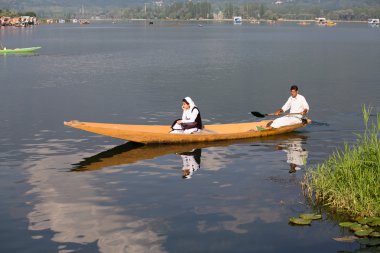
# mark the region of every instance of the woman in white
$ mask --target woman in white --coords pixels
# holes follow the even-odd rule
[[[294,84],[290,89],[291,96],[289,98],[282,108],[276,111],[274,114],[278,116],[290,109],[290,114],[276,119],[273,121],[268,123],[267,127],[278,128],[284,126],[290,125],[297,124],[301,123],[304,115],[308,113],[309,109],[309,106],[304,96],[298,94],[298,87]]]
[[[202,123],[201,116],[199,110],[196,106],[192,99],[189,97],[187,97],[182,100],[182,107],[183,111],[182,118],[175,121],[172,126],[172,131],[169,133],[182,133],[189,134],[200,131],[202,128]]]

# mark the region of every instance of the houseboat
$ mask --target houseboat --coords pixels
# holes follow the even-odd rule
[[[368,19],[368,24],[374,26],[379,26],[380,22],[380,20],[378,19]]]
[[[329,27],[336,26],[336,22],[329,20],[325,19],[327,18],[323,18],[319,17],[321,18],[316,18],[316,24],[320,26],[327,26]]]
[[[86,19],[82,19],[80,21],[79,19],[79,23],[82,25],[85,25],[91,23]]]
[[[242,24],[242,17],[240,16],[236,16],[233,18],[234,24]]]
[[[325,26],[327,22],[326,18],[323,18],[319,17],[321,18],[316,18],[316,24],[321,26]]]

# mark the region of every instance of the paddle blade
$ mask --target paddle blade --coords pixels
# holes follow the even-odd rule
[[[262,118],[266,116],[266,115],[263,114],[259,112],[253,111],[252,110],[251,114],[257,117]]]

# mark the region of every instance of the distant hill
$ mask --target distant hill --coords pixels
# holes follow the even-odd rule
[[[32,11],[36,13],[40,17],[63,17],[67,18],[80,17],[89,17],[95,15],[108,15],[115,16],[120,15],[124,8],[141,6],[140,8],[147,4],[155,2],[161,1],[165,4],[169,4],[175,2],[187,2],[192,1],[193,3],[206,2],[216,5],[223,6],[227,3],[231,3],[235,5],[246,3],[256,3],[274,6],[289,7],[294,10],[299,9],[308,9],[312,8],[328,10],[336,10],[362,7],[368,9],[375,7],[380,8],[380,0],[0,0],[0,10],[10,10],[23,12]]]
[[[133,4],[141,2],[141,3],[145,2],[142,0],[0,0],[0,9],[22,9],[26,7],[40,7],[38,8],[45,7],[79,7],[83,5],[90,6],[105,7],[110,6],[121,7],[125,7],[132,3]]]
[[[0,9],[17,9],[17,10],[34,7],[42,8],[45,7],[79,7],[83,5],[90,7],[127,7],[130,5],[142,4],[152,2],[152,0],[82,0],[0,0]],[[380,6],[380,0],[279,0],[286,4],[292,4],[306,6],[306,5],[315,6],[319,6],[325,8],[335,8],[358,7]],[[278,0],[207,0],[209,2],[214,3],[214,2],[239,4],[240,3],[249,2],[269,4],[273,4]],[[173,0],[164,0],[165,3],[175,2]],[[206,0],[192,0],[193,2],[206,1]],[[183,1],[189,1],[187,0],[178,0],[178,2]]]

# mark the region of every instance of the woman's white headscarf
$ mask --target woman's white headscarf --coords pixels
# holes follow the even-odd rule
[[[195,104],[193,100],[189,97],[185,97],[185,99],[190,106],[189,110],[191,111],[196,105]]]

